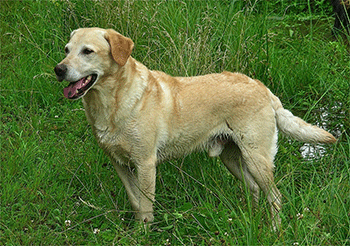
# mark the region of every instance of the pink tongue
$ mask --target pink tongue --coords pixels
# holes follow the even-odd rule
[[[82,78],[82,79],[73,84],[73,83],[68,86],[69,87],[64,88],[64,96],[69,99],[72,98],[73,98],[78,94],[77,91],[79,89],[83,88],[83,83],[85,80],[85,78]]]

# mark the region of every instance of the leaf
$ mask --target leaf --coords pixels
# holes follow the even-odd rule
[[[174,215],[173,216],[177,219],[183,218],[183,215],[180,213],[176,212],[172,214]]]
[[[175,226],[173,225],[168,225],[170,226],[162,227],[160,228],[163,230],[169,230],[173,228]]]

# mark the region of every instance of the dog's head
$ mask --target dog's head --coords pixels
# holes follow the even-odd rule
[[[111,29],[89,28],[83,28],[72,31],[69,43],[65,47],[66,56],[54,69],[58,80],[61,81],[65,80],[71,83],[64,90],[64,96],[69,99],[78,99],[84,96],[94,85],[98,83],[101,78],[112,73],[117,69],[125,65],[131,54],[134,45],[132,40]]]

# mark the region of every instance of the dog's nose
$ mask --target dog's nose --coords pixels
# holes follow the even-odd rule
[[[64,78],[66,74],[67,70],[67,66],[63,64],[58,64],[54,69],[55,72],[59,81],[63,81]]]

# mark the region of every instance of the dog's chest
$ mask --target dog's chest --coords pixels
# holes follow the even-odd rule
[[[133,138],[130,136],[128,136],[127,132],[118,130],[110,131],[108,128],[103,130],[98,129],[93,126],[93,131],[96,139],[100,147],[112,158],[117,162],[121,164],[130,165],[132,161],[132,156],[133,148],[128,139]]]
[[[94,98],[89,98],[89,100],[83,100],[87,119],[93,131],[95,137],[99,145],[111,158],[120,163],[129,165],[132,161],[135,150],[135,141],[137,141],[136,133],[134,130],[132,119],[122,118],[118,120],[118,119],[113,111],[111,106],[107,107],[101,101],[99,97]],[[88,96],[90,96],[91,92]]]

